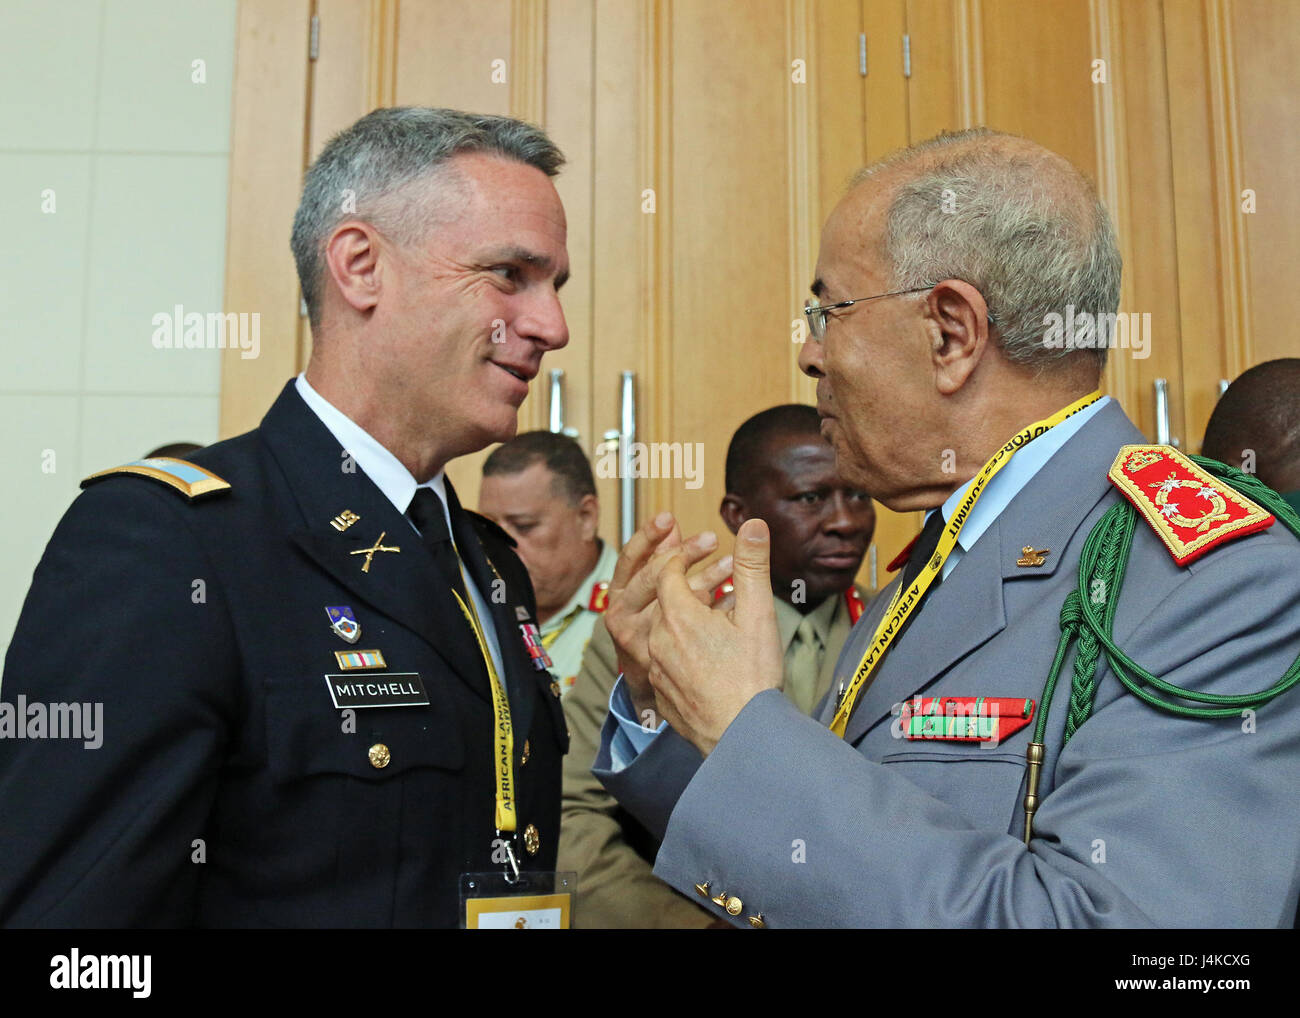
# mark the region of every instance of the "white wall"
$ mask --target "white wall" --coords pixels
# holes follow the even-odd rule
[[[174,441],[213,442],[217,433],[221,350],[156,350],[152,317],[181,303],[187,311],[217,312],[222,306],[226,227],[227,179],[236,12],[236,0],[0,0],[0,407],[0,479],[0,652],[8,646],[34,568],[54,527],[88,473],[142,456],[158,445]],[[194,61],[203,61],[204,83],[197,83]]]

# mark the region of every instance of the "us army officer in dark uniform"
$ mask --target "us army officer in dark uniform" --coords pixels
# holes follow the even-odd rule
[[[557,292],[568,274],[565,213],[551,181],[564,157],[539,129],[508,118],[411,108],[376,110],[331,141],[308,173],[291,240],[314,337],[307,373],[289,381],[257,430],[196,453],[192,462],[149,459],[93,477],[63,519],[41,560],[4,665],[5,701],[104,703],[102,747],[69,741],[0,739],[0,813],[5,817],[0,922],[14,926],[454,926],[460,921],[459,876],[473,871],[554,870],[565,732],[556,685],[536,647],[534,593],[505,533],[460,505],[442,470],[449,460],[514,435],[517,411],[545,354],[569,338]]]

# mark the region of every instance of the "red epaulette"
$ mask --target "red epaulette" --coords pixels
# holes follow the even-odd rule
[[[1120,450],[1108,474],[1109,479],[1140,512],[1180,566],[1188,564],[1221,543],[1266,529],[1276,521],[1273,515],[1171,447],[1159,445],[1127,445]]]

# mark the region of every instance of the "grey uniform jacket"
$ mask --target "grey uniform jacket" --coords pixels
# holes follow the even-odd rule
[[[1251,715],[1218,720],[1184,719],[1150,707],[1121,686],[1102,658],[1094,712],[1062,751],[1073,651],[1052,700],[1033,842],[1022,843],[1028,726],[998,745],[901,739],[897,705],[913,695],[1039,697],[1058,642],[1060,606],[1076,582],[1081,547],[1102,514],[1122,497],[1106,479],[1120,446],[1144,440],[1113,403],[1084,425],[1023,488],[929,598],[861,697],[843,740],[827,730],[834,704],[824,703],[817,719],[803,716],[773,689],[752,698],[706,760],[675,733],[664,732],[624,770],[611,773],[609,750],[614,721],[607,719],[594,773],[662,842],[654,873],[687,894],[699,884],[742,903],[732,922],[741,927],[760,914],[765,926],[1007,927],[1292,926],[1300,877],[1300,688],[1281,695]],[[1183,688],[1239,695],[1273,686],[1300,653],[1300,542],[1281,525],[1221,545],[1182,568],[1140,518],[1114,625],[1115,643],[1149,671]],[[864,613],[839,658],[836,682],[851,676],[898,581]],[[1024,545],[1051,550],[1041,568],[1017,567]]]

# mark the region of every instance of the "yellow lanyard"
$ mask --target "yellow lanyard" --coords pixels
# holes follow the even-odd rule
[[[569,615],[558,628],[547,634],[541,634],[541,641],[544,649],[548,650],[582,613],[583,609],[580,604],[571,611]]]
[[[965,497],[946,525],[935,552],[907,591],[897,590],[856,670],[852,680],[842,697],[830,726],[831,731],[843,738],[857,699],[866,686],[875,668],[895,639],[904,622],[941,571],[976,503],[989,481],[1010,459],[1015,452],[1069,417],[1091,405],[1102,397],[1098,389],[1045,419],[1028,425],[1001,447],[977,474]]]
[[[517,828],[513,766],[513,732],[509,702],[488,647],[485,633],[472,602],[468,606],[454,589],[454,595],[474,633],[490,679],[494,716],[494,755],[496,786],[496,800],[495,821],[498,832],[514,833]],[[462,581],[468,594],[469,584],[461,564]]]

